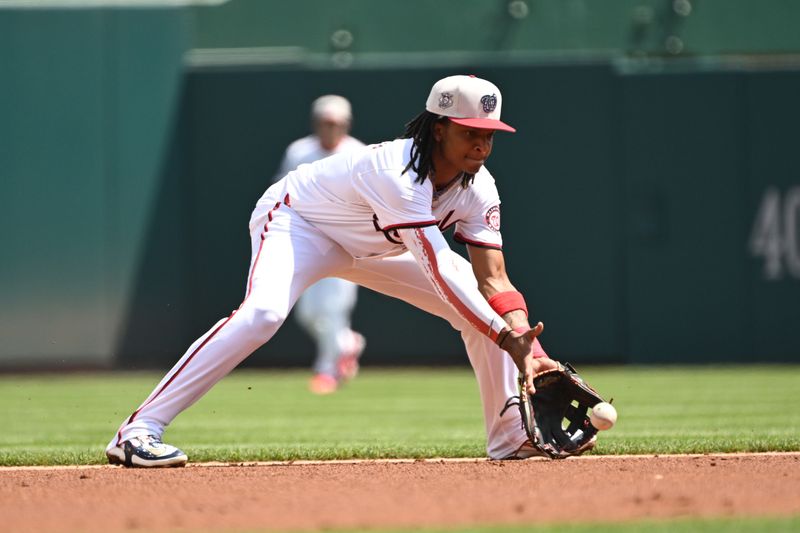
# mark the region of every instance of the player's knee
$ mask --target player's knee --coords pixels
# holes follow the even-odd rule
[[[287,318],[287,313],[275,310],[276,309],[257,309],[255,320],[259,324],[264,328],[276,328],[281,326]]]
[[[249,317],[250,324],[249,331],[258,341],[265,342],[272,337],[285,321],[288,314],[274,309],[258,308],[249,309]]]

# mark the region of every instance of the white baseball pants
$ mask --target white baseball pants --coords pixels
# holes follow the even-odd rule
[[[448,321],[461,335],[478,381],[483,407],[489,457],[499,459],[513,454],[526,439],[517,409],[509,409],[501,419],[499,415],[508,397],[517,394],[517,369],[510,357],[482,333],[469,324],[449,305],[440,298],[410,253],[389,258],[357,260],[286,205],[280,203],[271,208],[257,207],[250,222],[252,257],[244,302],[232,315],[220,321],[193,343],[142,404],[122,425],[110,443],[109,448],[137,436],[148,435],[160,436],[175,417],[199,399],[242,361],[274,335],[303,291],[321,278],[332,276],[346,279],[379,292],[402,300]],[[461,257],[457,268],[473,273],[469,262]]]

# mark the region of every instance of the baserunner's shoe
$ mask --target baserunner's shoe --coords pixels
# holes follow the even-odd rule
[[[358,374],[359,368],[359,360],[364,351],[366,344],[366,339],[359,333],[351,330],[349,333],[349,340],[346,342],[347,348],[341,353],[337,362],[337,372],[339,381],[344,382],[352,380]]]
[[[339,383],[335,377],[324,373],[318,373],[313,376],[309,382],[309,390],[313,393],[319,395],[325,395],[334,393],[338,389]]]
[[[161,442],[159,437],[152,435],[138,437],[134,437],[106,451],[107,456],[110,464],[128,467],[182,467],[188,462],[188,456],[178,448]]]

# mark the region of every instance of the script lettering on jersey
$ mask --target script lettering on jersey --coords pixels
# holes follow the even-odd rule
[[[442,220],[437,223],[438,228],[439,227],[440,231],[444,232],[456,222],[455,220],[448,224],[448,222],[454,213],[454,210],[450,210],[446,216]]]
[[[384,230],[381,226],[378,219],[377,214],[373,214],[373,224],[376,231],[381,232],[388,241],[394,244],[403,244],[399,235],[397,229]],[[451,218],[455,211],[456,210],[450,210],[444,218],[436,223],[442,233],[458,221],[450,221]]]

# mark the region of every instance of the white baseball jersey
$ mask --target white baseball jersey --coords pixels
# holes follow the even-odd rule
[[[135,412],[123,422],[107,449],[139,435],[161,435],[167,425],[254,351],[274,336],[304,289],[323,277],[337,276],[407,302],[444,319],[460,332],[479,383],[487,435],[487,453],[494,459],[514,454],[527,439],[517,410],[503,410],[508,398],[517,394],[517,367],[496,343],[501,331],[509,327],[480,293],[469,261],[451,251],[438,229],[455,225],[457,239],[474,245],[500,248],[499,200],[493,177],[482,167],[471,186],[463,188],[458,180],[436,195],[429,179],[415,184],[416,172],[402,173],[409,159],[412,140],[396,140],[349,153],[335,155],[308,165],[302,165],[269,188],[256,205],[250,223],[252,256],[245,299],[234,313],[216,323],[208,332],[196,340]]]
[[[409,162],[412,139],[399,139],[394,141],[369,146],[365,149],[335,155],[298,168],[268,190],[259,201],[259,205],[271,205],[288,195],[292,208],[356,258],[373,258],[400,254],[407,250],[397,233],[397,229],[437,225],[443,231],[455,225],[454,237],[458,242],[501,249],[499,198],[494,179],[486,168],[482,166],[469,187],[463,188],[458,179],[443,191],[436,193],[430,180],[415,184],[418,175],[413,171],[403,172]]]
[[[284,177],[287,173],[295,169],[300,165],[310,163],[327,157],[336,153],[346,152],[356,150],[365,146],[363,142],[349,135],[345,136],[333,150],[327,150],[320,144],[318,135],[311,134],[305,137],[298,139],[290,144],[286,150],[278,171],[273,181],[277,181]]]

